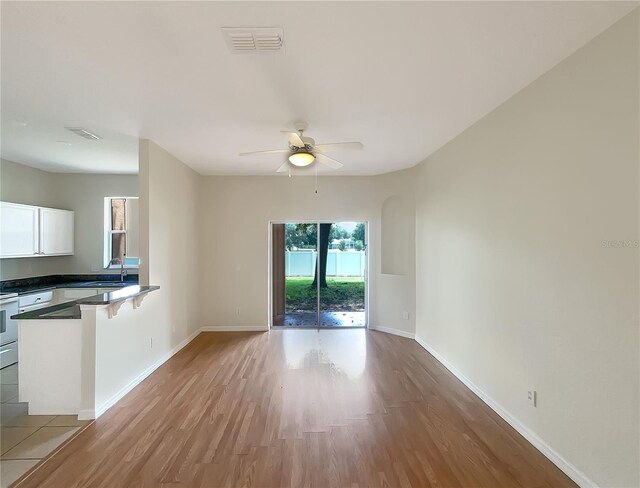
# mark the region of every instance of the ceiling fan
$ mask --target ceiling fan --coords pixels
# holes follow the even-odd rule
[[[285,134],[288,134],[288,149],[278,149],[240,153],[239,156],[244,156],[264,154],[275,154],[279,153],[288,154],[288,159],[278,168],[276,172],[283,173],[290,170],[290,165],[297,167],[306,167],[312,164],[316,159],[319,163],[334,169],[339,169],[343,167],[343,164],[325,154],[336,151],[351,150],[362,150],[363,144],[359,142],[347,142],[323,144],[316,145],[315,140],[303,135],[306,128],[306,124],[300,123],[296,125],[296,132],[281,131]]]

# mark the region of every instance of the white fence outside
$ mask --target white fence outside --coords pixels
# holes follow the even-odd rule
[[[366,260],[365,251],[342,251],[329,249],[327,259],[327,276],[360,277],[364,277]],[[285,273],[287,277],[304,276],[314,276],[315,272],[316,260],[317,251],[313,250],[301,250],[297,251],[285,251]]]

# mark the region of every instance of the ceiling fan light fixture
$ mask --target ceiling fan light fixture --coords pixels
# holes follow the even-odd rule
[[[296,166],[300,167],[304,167],[312,164],[315,159],[314,155],[310,153],[305,151],[300,151],[302,152],[297,152],[290,155],[289,158],[290,163]]]

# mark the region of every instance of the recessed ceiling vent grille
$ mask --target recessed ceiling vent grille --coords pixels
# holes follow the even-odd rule
[[[103,138],[98,135],[93,133],[83,128],[73,127],[66,127],[66,129],[74,133],[79,136],[89,140],[99,140]]]
[[[222,28],[223,33],[228,47],[231,52],[236,54],[241,53],[276,52],[284,51],[284,47],[283,32],[282,28]]]

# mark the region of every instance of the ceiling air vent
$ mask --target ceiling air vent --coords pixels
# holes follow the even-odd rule
[[[282,28],[264,28],[222,28],[223,33],[229,50],[233,53],[279,52],[284,50],[283,32]]]
[[[99,140],[103,138],[98,135],[93,133],[83,128],[73,127],[66,127],[66,129],[74,133],[79,136],[89,140]]]

